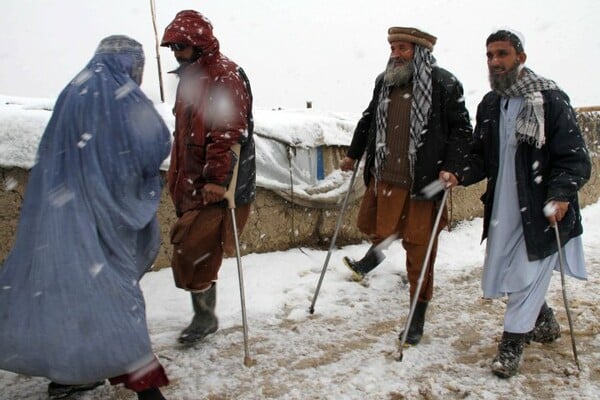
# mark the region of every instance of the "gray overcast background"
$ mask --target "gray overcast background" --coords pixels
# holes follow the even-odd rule
[[[204,1],[156,0],[158,37],[180,9],[196,9],[211,20],[223,53],[244,67],[252,82],[256,106],[262,108],[303,108],[309,99],[318,110],[358,114],[368,105],[375,77],[384,68],[389,52],[386,30],[390,26],[415,26],[438,36],[434,53],[440,65],[454,73],[464,85],[467,104],[471,113],[488,88],[484,41],[493,29],[510,26],[524,34],[527,65],[535,71],[556,81],[570,96],[574,107],[600,105],[598,70],[600,54],[600,0],[509,0],[499,1],[477,0],[364,0],[220,0]],[[153,101],[160,101],[155,52],[149,0],[1,0],[0,19],[3,34],[0,46],[0,94],[30,97],[56,97],[60,91],[89,60],[101,38],[113,34],[126,34],[143,43],[147,59],[143,88]],[[167,103],[173,103],[176,79],[164,72],[175,68],[176,64],[169,50],[160,50]]]

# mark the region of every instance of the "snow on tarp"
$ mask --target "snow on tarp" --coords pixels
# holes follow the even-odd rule
[[[307,109],[305,110],[258,110],[255,114],[255,137],[257,157],[257,185],[272,190],[287,200],[307,207],[337,207],[348,190],[352,173],[344,173],[339,170],[339,161],[345,154],[345,148],[349,146],[356,123],[344,116],[333,113],[324,113]],[[351,195],[353,199],[361,195],[364,189],[361,177],[355,181]]]
[[[345,154],[346,147],[350,144],[355,126],[359,118],[351,118],[342,114],[317,111],[313,109],[302,110],[258,110],[254,111],[257,173],[257,186],[273,191],[284,198],[300,205],[312,207],[337,207],[342,200],[348,189],[351,173],[342,173],[338,168],[339,161]],[[29,169],[33,166],[39,141],[49,119],[54,105],[54,99],[29,98],[0,95],[0,166]],[[174,118],[171,105],[162,103],[154,105],[170,129],[174,129]],[[351,195],[352,200],[361,195],[364,189],[361,172],[359,170]],[[161,168],[167,170],[169,161],[167,158]]]

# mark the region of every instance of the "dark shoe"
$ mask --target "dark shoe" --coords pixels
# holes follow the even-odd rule
[[[358,262],[351,259],[345,256],[344,255],[343,260],[344,264],[351,270],[353,274],[352,276],[352,280],[356,282],[360,282],[364,279],[365,275],[360,269]]]
[[[158,388],[152,388],[139,392],[137,392],[138,400],[166,400],[166,399]]]
[[[184,329],[178,339],[179,343],[187,345],[196,343],[218,330],[218,319],[215,314],[216,298],[216,283],[213,283],[209,289],[203,292],[195,293],[191,293],[192,303],[194,311],[194,316],[189,326]]]
[[[86,384],[78,384],[74,385],[62,384],[55,382],[50,382],[48,386],[48,394],[51,399],[60,399],[65,398],[77,392],[87,391],[92,390],[97,387],[104,384],[104,380],[92,383]]]
[[[426,302],[417,302],[413,316],[407,335],[406,339],[405,344],[412,345],[416,345],[420,342],[423,335],[425,318],[425,314],[427,309],[428,303]],[[399,340],[401,341],[404,334],[404,330],[403,329],[399,335]]]
[[[347,257],[343,257],[343,262],[348,268],[352,270],[353,274],[352,280],[359,282],[363,280],[365,275],[377,267],[385,258],[384,254],[375,246],[371,246],[363,258],[357,261]]]
[[[548,307],[545,302],[537,318],[534,329],[527,334],[527,342],[532,341],[543,343],[548,343],[552,342],[561,336],[560,326],[555,317],[552,308]]]
[[[512,377],[517,373],[520,363],[526,337],[526,334],[504,332],[501,341],[498,346],[498,352],[491,365],[492,372],[497,376],[504,379]]]

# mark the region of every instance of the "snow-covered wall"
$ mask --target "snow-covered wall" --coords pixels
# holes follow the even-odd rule
[[[295,200],[303,204],[330,206],[337,203],[348,187],[349,175],[336,172],[337,160],[330,160],[340,152],[332,154],[331,150],[349,145],[358,118],[340,114],[319,112],[311,109],[303,110],[256,110],[254,114],[255,126],[255,139],[257,151],[257,186],[272,190],[285,197],[290,198],[290,181],[293,182]],[[54,99],[23,98],[0,95],[0,166],[29,169],[34,165],[37,146],[52,112]],[[172,105],[160,103],[155,106],[170,129],[174,130],[174,117],[172,113]],[[168,169],[169,158],[163,163],[162,170]]]
[[[340,172],[336,164],[350,141],[356,120],[345,116],[321,113],[311,110],[259,110],[255,114],[257,153],[257,197],[251,217],[241,238],[243,253],[281,250],[300,245],[327,247],[334,231],[343,197],[347,191],[351,174]],[[42,99],[29,99],[0,96],[0,263],[4,259],[12,244],[29,170],[34,162],[38,143],[52,110],[54,100]],[[600,113],[596,112],[578,113],[579,121],[593,156],[594,164],[592,178],[581,192],[581,203],[586,204],[595,203],[600,196],[600,164],[598,155],[600,143]],[[481,214],[479,198],[484,188],[481,184],[475,187],[454,189],[450,198],[452,221],[468,219]],[[354,190],[337,239],[338,244],[355,243],[365,239],[355,227],[360,195],[363,189],[361,175],[355,181]],[[159,214],[163,239],[163,244],[156,267],[168,266],[171,248],[168,241],[169,228],[176,218],[168,195],[163,192]],[[331,158],[321,170],[326,174],[320,180],[314,164],[319,152]],[[158,104],[157,108],[169,126],[173,127],[174,121],[169,104]],[[162,167],[168,167],[168,159]],[[294,203],[290,202],[293,195]]]

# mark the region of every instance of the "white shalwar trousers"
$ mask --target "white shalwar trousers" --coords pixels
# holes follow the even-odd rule
[[[509,103],[506,98],[502,100],[499,135],[499,168],[496,189],[494,195],[494,202],[488,234],[482,281],[483,296],[487,298],[496,298],[508,295],[504,324],[504,330],[513,333],[525,333],[532,330],[542,305],[551,280],[553,270],[559,267],[558,253],[553,254],[541,260],[529,261],[525,243],[516,183],[515,158],[517,144],[515,133],[516,118],[523,104],[523,98],[511,98]],[[565,243],[563,249],[566,275],[582,279],[587,279],[581,235]]]

